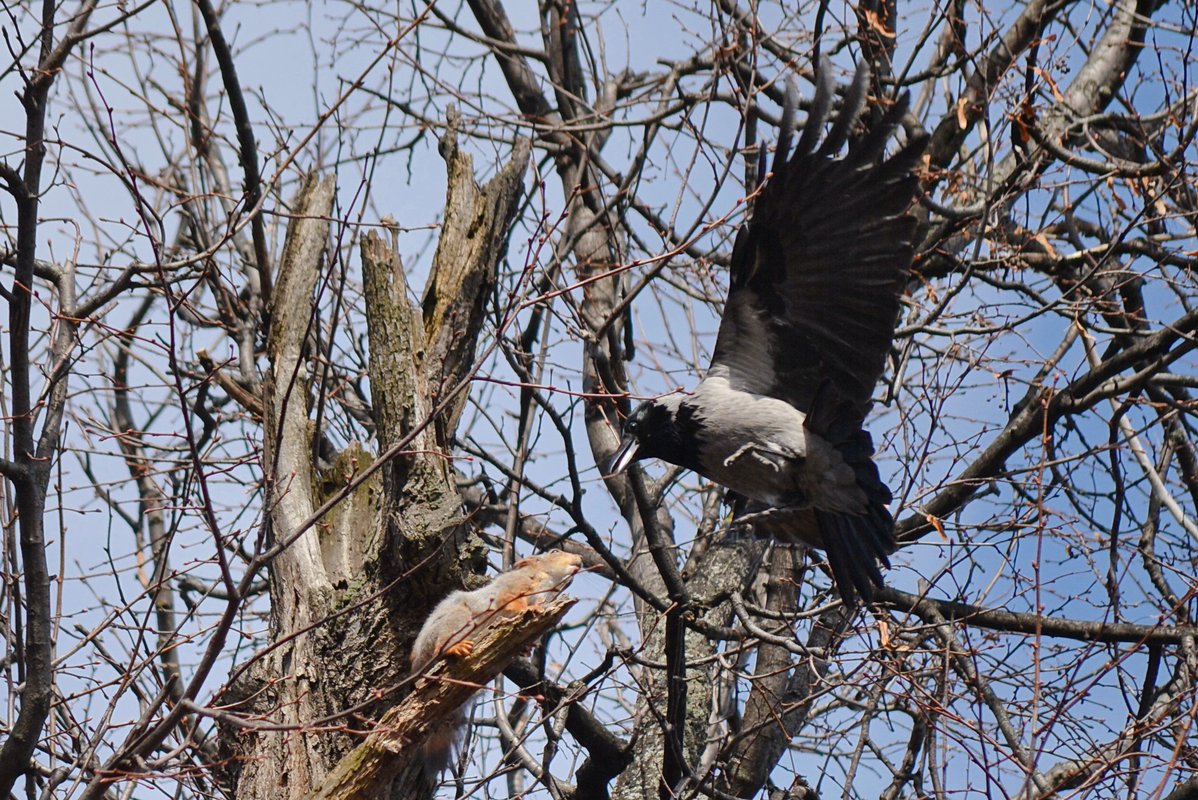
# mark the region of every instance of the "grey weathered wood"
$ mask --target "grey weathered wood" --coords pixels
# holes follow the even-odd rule
[[[263,385],[265,422],[263,457],[271,541],[289,540],[319,504],[314,486],[309,415],[309,383],[303,349],[313,321],[313,293],[327,242],[335,188],[333,179],[308,176],[296,199],[279,268],[271,312],[272,324],[267,344],[268,371]],[[270,563],[272,611],[270,639],[275,646],[256,660],[247,676],[232,688],[226,701],[246,698],[246,704],[232,704],[234,714],[274,707],[273,722],[300,730],[316,711],[324,688],[321,649],[315,636],[294,636],[327,615],[335,595],[321,552],[321,528],[315,525],[303,533]],[[294,796],[293,787],[309,785],[326,771],[318,748],[289,746],[289,734],[266,732],[224,736],[225,744],[233,744],[241,769],[237,776],[237,796],[244,798]],[[308,737],[295,733],[301,743]]]
[[[475,181],[473,159],[457,145],[457,113],[451,109],[448,130],[441,140],[440,150],[449,174],[444,226],[423,296],[423,319],[428,349],[428,375],[435,399],[453,388],[470,374],[484,317],[485,304],[495,285],[495,266],[506,253],[508,231],[523,194],[523,178],[532,144],[526,139],[517,139],[511,159],[490,181],[481,186]],[[453,434],[466,400],[463,392],[439,420],[444,436]]]

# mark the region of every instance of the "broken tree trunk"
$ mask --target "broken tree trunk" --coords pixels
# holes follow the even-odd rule
[[[484,306],[522,190],[528,143],[519,143],[511,161],[486,185],[475,184],[470,157],[457,149],[451,130],[442,146],[450,177],[445,223],[422,310],[410,302],[397,250],[373,231],[361,240],[362,274],[370,347],[369,364],[376,446],[349,445],[323,470],[314,460],[316,429],[309,369],[310,347],[326,333],[317,328],[318,279],[327,247],[335,186],[331,178],[309,177],[296,197],[274,292],[266,355],[269,364],[261,401],[264,424],[263,457],[266,524],[257,551],[276,551],[269,562],[271,617],[268,645],[234,670],[228,686],[218,695],[221,749],[235,796],[241,800],[286,800],[308,796],[407,689],[407,652],[429,609],[444,593],[463,584],[463,564],[480,563],[481,549],[464,520],[448,455],[458,409],[474,364]],[[430,788],[417,782],[373,795],[413,798],[429,795]],[[335,498],[331,510],[317,518],[317,509]]]

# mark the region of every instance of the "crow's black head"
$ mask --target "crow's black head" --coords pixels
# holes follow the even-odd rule
[[[696,469],[700,430],[692,409],[683,403],[681,395],[670,395],[659,399],[647,401],[639,405],[626,419],[621,444],[609,463],[609,472],[616,475],[635,461],[646,458],[657,458],[691,469]]]

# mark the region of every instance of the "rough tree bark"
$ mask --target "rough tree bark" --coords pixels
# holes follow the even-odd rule
[[[457,399],[472,372],[481,316],[519,199],[529,148],[520,142],[510,162],[486,185],[475,184],[471,157],[457,148],[452,128],[441,145],[450,176],[444,226],[422,311],[411,303],[399,254],[374,231],[364,236],[361,246],[369,334],[371,392],[380,456],[351,444],[324,470],[314,459],[313,439],[321,435],[311,417],[307,346],[315,328],[318,278],[327,242],[335,187],[330,179],[308,178],[296,201],[274,291],[263,402],[265,417],[264,468],[268,502],[264,546],[280,548],[270,564],[271,616],[270,645],[237,669],[221,701],[240,715],[270,719],[270,727],[235,727],[231,716],[222,723],[222,745],[237,798],[306,798],[361,737],[362,720],[376,719],[395,703],[407,671],[407,650],[430,606],[447,590],[463,584],[464,566],[481,552],[463,516],[452,470],[445,455],[461,407]],[[414,797],[429,793],[416,776],[390,789],[393,797]],[[317,510],[334,498],[338,501],[321,517]]]

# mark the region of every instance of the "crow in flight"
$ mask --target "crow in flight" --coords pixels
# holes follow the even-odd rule
[[[869,602],[896,545],[889,493],[874,463],[872,438],[862,426],[889,351],[900,310],[899,297],[912,265],[915,219],[908,213],[917,192],[916,169],[927,137],[912,138],[888,157],[885,149],[909,103],[904,94],[862,134],[854,130],[866,104],[869,70],[860,66],[828,130],[833,91],[828,68],[821,63],[814,100],[793,153],[789,153],[793,111],[785,113],[771,173],[764,181],[748,222],[739,230],[731,256],[730,285],[711,366],[691,393],[669,395],[640,404],[626,420],[621,445],[608,466],[616,474],[639,458],[658,458],[698,472],[740,496],[733,506],[753,515],[759,530],[780,540],[800,541],[825,550],[840,597],[852,606],[859,595]]]

